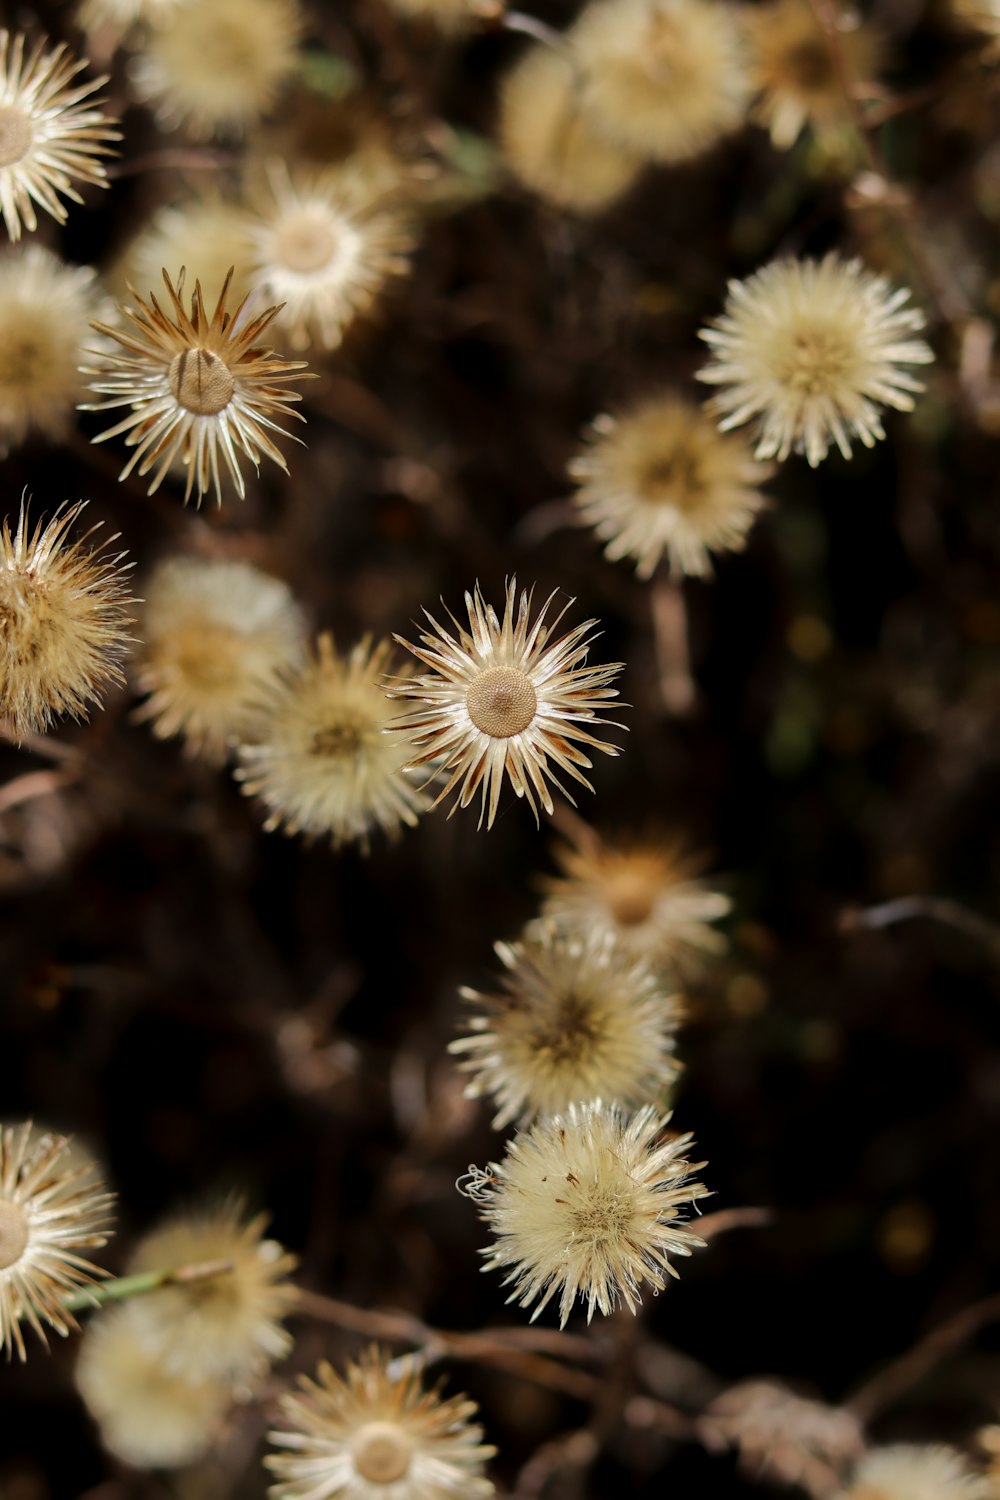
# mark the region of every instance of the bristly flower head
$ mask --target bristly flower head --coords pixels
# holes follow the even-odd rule
[[[681,1004],[653,969],[621,948],[607,931],[563,936],[543,924],[528,941],[494,946],[504,969],[502,993],[486,994],[466,987],[460,993],[475,1008],[469,1023],[473,1033],[450,1044],[449,1051],[462,1057],[461,1070],[474,1074],[465,1096],[491,1094],[499,1109],[492,1123],[498,1130],[516,1119],[521,1125],[537,1115],[560,1113],[572,1103],[603,1097],[630,1107],[653,1101],[660,1103],[681,1068],[674,1055],[674,1036],[682,1014]]]
[[[677,1276],[669,1256],[686,1256],[704,1244],[679,1217],[681,1209],[706,1195],[707,1189],[689,1177],[705,1163],[687,1163],[682,1154],[691,1142],[691,1135],[666,1137],[663,1133],[671,1117],[648,1105],[631,1115],[600,1101],[570,1105],[564,1114],[543,1119],[509,1143],[504,1161],[481,1170],[474,1167],[458,1186],[477,1203],[497,1242],[483,1251],[486,1270],[510,1268],[503,1285],[515,1284],[509,1300],[526,1307],[533,1303],[532,1322],[558,1292],[560,1325],[565,1326],[578,1295],[587,1302],[588,1323],[596,1309],[606,1315],[623,1302],[634,1314],[644,1281],[659,1291],[666,1285],[664,1274]]]
[[[154,733],[161,738],[183,734],[188,752],[220,765],[235,740],[247,737],[276,691],[305,658],[306,622],[286,583],[243,562],[181,557],[161,562],[146,585],[136,677],[138,689],[150,695],[136,717],[153,720]]]
[[[731,280],[725,313],[700,335],[713,350],[713,358],[697,378],[721,388],[711,403],[723,431],[754,420],[758,429],[756,457],[785,460],[793,450],[804,453],[811,467],[825,458],[832,440],[845,458],[850,458],[852,437],[869,447],[885,435],[879,415],[879,404],[910,411],[923,384],[900,366],[929,363],[934,357],[926,342],[910,336],[925,326],[922,312],[905,306],[911,295],[907,288],[893,290],[886,278],[866,270],[858,259],[846,262],[832,252],[821,261],[784,259],[773,262],[743,282]]]
[[[5,520],[0,538],[0,610],[5,624],[0,641],[0,715],[7,719],[15,735],[45,731],[57,716],[85,717],[89,705],[98,700],[103,683],[123,681],[119,663],[130,645],[128,605],[132,602],[125,577],[132,564],[123,563],[124,553],[111,555],[85,547],[97,526],[68,544],[66,535],[85,507],[84,501],[58,511],[47,526],[40,522],[30,531],[27,502],[22,501],[16,532],[11,536],[9,521]]]
[[[851,1484],[840,1493],[836,1500],[989,1500],[995,1493],[987,1477],[973,1472],[962,1454],[946,1445],[923,1446],[900,1444],[870,1450],[857,1466]]]
[[[268,1216],[248,1217],[244,1204],[236,1198],[207,1213],[180,1217],[142,1239],[128,1267],[132,1273],[227,1261],[232,1267],[211,1277],[165,1286],[136,1300],[133,1333],[168,1373],[190,1381],[217,1380],[239,1382],[256,1378],[291,1348],[292,1339],[281,1323],[295,1304],[295,1291],[286,1281],[297,1261],[275,1241],[263,1238]]]
[[[554,854],[562,874],[544,880],[543,918],[567,932],[609,931],[624,950],[669,972],[697,971],[706,956],[725,952],[726,938],[709,925],[730,913],[731,900],[696,877],[701,862],[687,854],[678,840],[649,838],[608,842],[583,825],[573,844],[558,845]]]
[[[830,47],[808,0],[766,0],[762,4],[744,7],[744,17],[753,55],[752,78],[761,95],[752,117],[768,128],[775,147],[790,148],[808,123],[822,132],[850,124],[849,105]],[[861,22],[838,32],[837,45],[851,78],[859,84],[875,77],[883,48],[877,35]]]
[[[236,450],[241,450],[258,470],[262,452],[287,473],[287,464],[268,433],[290,436],[272,417],[302,417],[290,405],[302,398],[284,385],[306,367],[301,361],[290,361],[256,342],[280,309],[273,307],[252,318],[242,319],[245,300],[232,313],[226,309],[232,270],[223,285],[213,314],[209,316],[197,280],[188,313],[183,302],[184,272],[182,268],[176,290],[166,270],[163,275],[171,306],[166,313],[152,294],[148,301],[132,290],[138,309],[123,309],[129,324],[122,330],[99,323],[92,325],[121,348],[102,357],[102,363],[84,368],[93,390],[110,398],[82,406],[83,410],[101,411],[131,406],[130,415],[95,438],[95,442],[126,434],[126,445],[137,450],[121,472],[122,480],[136,468],[141,477],[156,468],[148,493],[156,491],[173,462],[186,467],[185,502],[194,492],[198,504],[211,485],[221,506],[220,451],[240,499],[246,494]]]
[[[23,226],[33,232],[37,227],[35,203],[62,224],[68,215],[59,195],[80,204],[83,200],[72,186],[73,180],[106,186],[103,157],[114,154],[107,143],[121,139],[94,100],[84,103],[108,79],[102,78],[74,86],[72,81],[87,63],[73,60],[62,43],[48,51],[45,39],[39,40],[25,60],[25,36],[2,29],[0,33],[0,208],[10,239],[19,240]]]
[[[468,631],[451,615],[455,636],[425,612],[435,634],[421,634],[419,646],[395,637],[431,670],[393,687],[390,695],[422,704],[392,726],[411,737],[421,750],[411,763],[415,767],[438,763],[449,777],[436,802],[459,790],[452,812],[465,807],[482,788],[480,826],[494,823],[504,776],[508,777],[517,797],[524,797],[538,821],[538,803],[551,815],[553,806],[547,780],[573,802],[555,767],[592,791],[580,768],[591,769],[592,763],[573,740],[614,756],[620,751],[589,733],[592,727],[614,723],[596,715],[619,691],[608,685],[624,665],[586,666],[594,619],[585,621],[560,638],[550,639],[572,599],[548,625],[544,621],[556,591],[546,600],[533,624],[529,624],[531,592],[522,590],[515,619],[516,578],[508,580],[503,620],[485,601],[479,587],[465,595],[470,627]]]
[[[98,1425],[103,1446],[125,1462],[139,1469],[175,1467],[190,1464],[203,1456],[218,1439],[220,1426],[231,1401],[231,1388],[227,1382],[205,1378],[186,1379],[170,1372],[140,1337],[138,1299],[103,1310],[90,1320],[83,1335],[76,1370],[76,1384],[87,1408]]]
[[[371,833],[377,829],[394,838],[404,826],[414,827],[429,801],[404,768],[416,749],[409,736],[388,735],[402,711],[387,703],[381,682],[390,662],[392,643],[362,639],[345,658],[337,655],[331,635],[320,636],[315,657],[271,700],[267,712],[255,727],[254,742],[240,748],[241,768],[237,773],[246,794],[259,797],[271,814],[264,827],[315,836],[329,835],[335,847],[354,840],[367,852]]]
[[[283,305],[275,326],[287,330],[292,347],[302,350],[314,341],[325,349],[336,348],[352,319],[369,308],[388,279],[406,273],[412,236],[396,208],[390,207],[368,181],[363,166],[347,166],[293,178],[282,164],[271,162],[267,177],[267,189],[259,194],[257,216],[249,221],[254,285],[262,299]]]
[[[443,1398],[437,1390],[425,1390],[410,1359],[391,1372],[386,1356],[374,1347],[339,1375],[325,1361],[318,1366],[316,1381],[299,1377],[300,1391],[280,1398],[284,1426],[268,1434],[272,1443],[282,1451],[264,1458],[266,1466],[279,1477],[269,1490],[272,1500],[486,1500],[495,1488],[483,1475],[484,1464],[497,1450],[482,1443],[483,1429],[471,1420],[476,1414],[476,1404],[464,1397]]]
[[[676,163],[699,155],[745,122],[750,92],[745,38],[738,9],[719,0],[591,0],[568,35],[581,67],[580,104],[592,128],[614,144],[642,158]]]
[[[590,425],[588,448],[571,462],[570,473],[580,484],[573,500],[583,519],[607,545],[604,552],[610,560],[635,559],[638,578],[650,579],[664,555],[674,572],[701,576],[711,571],[710,550],[742,550],[755,517],[767,502],[758,488],[772,470],[755,459],[743,436],[721,434],[714,422],[684,398],[669,393],[644,402],[618,417],[600,416]]]
[[[44,1323],[64,1337],[77,1324],[62,1303],[66,1295],[104,1274],[76,1252],[104,1245],[109,1237],[112,1197],[105,1189],[92,1162],[70,1152],[69,1138],[36,1132],[30,1123],[0,1129],[0,1345],[9,1357],[15,1349],[22,1360],[27,1357],[20,1323],[28,1323],[45,1343]]]

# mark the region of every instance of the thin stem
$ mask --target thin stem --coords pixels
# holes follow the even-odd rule
[[[696,702],[696,688],[691,675],[687,611],[682,584],[672,576],[661,572],[652,580],[650,598],[662,701],[668,713],[680,717],[690,714]]]
[[[99,1283],[66,1297],[62,1304],[67,1311],[74,1313],[147,1294],[171,1285],[188,1284],[214,1278],[233,1270],[233,1262],[229,1260],[216,1260],[115,1278]]]
[[[866,1424],[900,1395],[912,1387],[939,1362],[966,1342],[988,1323],[1000,1320],[1000,1295],[994,1295],[962,1310],[916,1343],[913,1347],[864,1384],[845,1405]]]
[[[941,897],[915,895],[900,898],[868,908],[846,910],[842,913],[838,924],[841,932],[848,933],[861,930],[878,930],[911,920],[930,920],[953,928],[987,947],[995,957],[1000,957],[1000,926],[976,913],[969,911],[954,901]]]
[[[529,36],[542,45],[570,60],[575,65],[576,59],[575,54],[564,35],[544,22],[528,14],[516,11],[507,11],[503,14],[501,23],[504,29]]]

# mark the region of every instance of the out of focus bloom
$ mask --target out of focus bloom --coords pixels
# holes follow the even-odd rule
[[[150,695],[137,717],[152,720],[155,735],[163,739],[181,733],[190,753],[220,764],[234,741],[246,737],[280,685],[301,663],[305,654],[306,624],[287,584],[241,561],[175,558],[160,564],[146,586],[136,678],[139,690]]]
[[[171,303],[167,313],[152,295],[148,302],[133,291],[138,310],[124,309],[128,324],[121,330],[99,323],[93,327],[121,348],[103,355],[102,362],[85,367],[92,390],[109,398],[83,407],[94,412],[129,406],[131,413],[93,441],[126,435],[126,445],[137,450],[121,472],[122,480],[135,468],[140,477],[155,469],[148,493],[156,491],[173,462],[181,462],[186,469],[185,502],[194,493],[198,502],[212,487],[221,505],[220,452],[240,498],[246,493],[236,450],[242,450],[257,469],[263,453],[287,473],[287,464],[268,433],[289,436],[273,418],[298,416],[291,404],[302,398],[284,385],[305,368],[302,362],[287,360],[257,342],[278,311],[274,306],[252,319],[241,320],[242,304],[233,312],[227,310],[230,279],[227,275],[212,316],[207,313],[200,284],[196,281],[189,314],[183,302],[184,274],[182,270],[176,290],[167,272],[162,273]]]
[[[39,244],[8,249],[0,258],[0,454],[23,441],[32,431],[59,439],[72,421],[83,386],[77,368],[90,334],[90,321],[99,315],[100,305],[95,272],[91,268],[68,266]]]
[[[64,1337],[77,1324],[62,1303],[66,1296],[104,1274],[79,1255],[78,1251],[103,1246],[109,1237],[112,1196],[105,1190],[91,1161],[70,1149],[68,1138],[35,1131],[30,1123],[0,1128],[0,1345],[9,1357],[15,1349],[22,1361],[26,1356],[21,1323],[27,1323],[45,1343],[45,1324]]]
[[[555,594],[549,596],[533,624],[529,624],[531,593],[522,590],[515,619],[516,578],[508,581],[502,622],[478,589],[465,595],[470,630],[453,620],[455,636],[426,614],[435,634],[423,633],[417,646],[397,637],[430,671],[392,687],[391,696],[413,700],[421,705],[392,724],[421,748],[410,764],[415,767],[436,763],[449,777],[436,802],[458,791],[452,811],[468,805],[481,787],[481,824],[493,825],[505,775],[518,797],[524,797],[538,820],[538,803],[550,814],[554,810],[547,782],[551,781],[572,802],[572,798],[558,777],[560,770],[592,791],[581,769],[593,766],[578,744],[617,756],[619,749],[590,734],[591,728],[612,723],[596,715],[618,691],[608,685],[623,665],[586,666],[594,620],[588,620],[552,642],[551,637],[572,599],[548,625],[544,621]]]
[[[199,282],[204,287],[220,287],[231,269],[230,295],[235,303],[250,291],[249,278],[251,247],[247,210],[215,193],[202,193],[182,203],[162,206],[127,246],[117,271],[117,282],[133,286],[147,299],[162,283],[162,267],[174,269],[185,266],[187,283]]]
[[[122,564],[123,554],[112,555],[85,546],[96,527],[70,543],[67,534],[84,509],[84,501],[59,511],[47,525],[40,521],[31,531],[27,504],[23,502],[14,536],[6,519],[0,537],[0,610],[5,624],[0,640],[0,712],[16,736],[46,730],[57,716],[85,717],[88,707],[99,698],[102,684],[122,681],[120,662],[129,645],[127,605],[131,602],[126,577],[130,564]]]
[[[741,1470],[753,1481],[798,1486],[812,1494],[828,1493],[832,1482],[860,1457],[864,1450],[864,1434],[861,1422],[847,1407],[836,1407],[798,1394],[775,1380],[751,1379],[730,1387],[708,1405],[699,1422],[700,1438],[711,1451],[733,1446],[737,1451]]]
[[[133,1335],[161,1365],[165,1372],[189,1382],[220,1381],[241,1382],[255,1379],[291,1348],[292,1339],[281,1323],[295,1304],[295,1289],[286,1281],[297,1262],[275,1241],[264,1238],[267,1215],[248,1217],[242,1202],[234,1199],[207,1213],[181,1217],[143,1238],[129,1264],[130,1273],[226,1262],[231,1268],[212,1276],[166,1285],[134,1301]]]
[[[463,30],[472,24],[478,15],[487,15],[499,13],[490,10],[489,0],[442,0],[389,0],[391,7],[402,15],[433,24],[445,33],[451,33]]]
[[[692,1137],[663,1135],[671,1116],[647,1105],[631,1116],[601,1101],[570,1105],[564,1114],[544,1118],[510,1142],[504,1162],[471,1171],[459,1185],[477,1204],[497,1243],[483,1251],[486,1270],[507,1269],[504,1285],[515,1284],[509,1300],[526,1307],[533,1303],[532,1322],[558,1292],[560,1325],[565,1326],[577,1296],[586,1301],[588,1323],[596,1309],[606,1315],[623,1302],[634,1314],[644,1282],[661,1291],[666,1284],[663,1274],[678,1275],[669,1257],[685,1256],[704,1244],[681,1220],[680,1212],[709,1191],[690,1177],[703,1163],[689,1163],[682,1157]]]
[[[268,303],[282,303],[275,327],[287,330],[292,346],[301,350],[314,341],[327,350],[337,346],[351,320],[370,307],[388,279],[406,273],[412,238],[398,211],[372,190],[362,166],[348,166],[293,178],[283,166],[273,163],[251,227],[253,285]]]
[[[182,5],[196,3],[198,0],[82,0],[77,11],[77,23],[84,32],[92,32],[104,27],[111,28],[123,33],[135,25],[164,20]]]
[[[664,162],[678,162],[697,156],[744,123],[750,95],[747,49],[738,11],[719,0],[591,0],[568,35],[581,67],[580,104],[591,127],[614,144],[636,156]]]
[[[807,124],[821,131],[850,123],[849,105],[827,41],[808,0],[768,0],[762,4],[745,7],[743,14],[752,49],[752,79],[760,95],[753,117],[769,129],[773,145],[784,150],[792,146]],[[871,80],[877,71],[882,49],[875,33],[862,22],[838,33],[838,47],[852,81]]]
[[[507,166],[526,187],[558,207],[586,214],[599,213],[624,194],[640,174],[641,163],[634,153],[609,142],[596,132],[581,108],[579,82],[573,61],[540,44],[528,51],[504,78],[500,99],[499,145]]]
[[[712,403],[723,431],[753,421],[757,428],[756,457],[785,460],[794,449],[816,467],[834,441],[844,458],[851,457],[851,439],[858,438],[867,448],[885,436],[878,407],[885,405],[909,412],[923,384],[902,366],[932,362],[934,356],[926,343],[911,336],[925,326],[922,312],[906,306],[911,294],[908,288],[893,289],[887,279],[865,269],[859,260],[844,261],[834,252],[820,261],[787,259],[772,262],[745,281],[731,281],[724,314],[700,334],[712,350],[712,361],[698,373],[701,380],[721,388]]]
[[[682,1014],[679,999],[668,992],[661,977],[642,961],[623,951],[608,932],[563,936],[544,926],[526,942],[494,945],[504,969],[501,993],[485,993],[466,987],[460,993],[474,1008],[468,1023],[473,1034],[451,1043],[449,1050],[462,1058],[459,1067],[473,1075],[466,1097],[490,1094],[499,1108],[492,1124],[499,1129],[516,1119],[522,1124],[536,1115],[560,1113],[571,1103],[602,1097],[629,1106],[661,1100],[680,1070],[674,1054],[674,1036]]]
[[[317,836],[329,835],[336,847],[355,840],[367,851],[371,833],[378,828],[391,837],[416,823],[429,801],[403,767],[416,751],[410,737],[386,734],[396,724],[402,711],[387,703],[382,680],[390,661],[391,644],[365,638],[345,657],[338,656],[330,634],[319,638],[316,656],[273,698],[267,714],[257,726],[254,743],[241,746],[239,777],[247,794],[259,797],[270,814],[264,827]]]
[[[964,1456],[955,1449],[943,1445],[923,1446],[901,1444],[870,1450],[855,1469],[850,1485],[841,1492],[836,1500],[987,1500],[994,1493],[987,1477],[973,1472]]]
[[[338,1375],[326,1361],[318,1366],[316,1381],[300,1376],[300,1391],[281,1397],[282,1426],[268,1435],[279,1452],[266,1456],[265,1463],[277,1477],[269,1492],[273,1500],[472,1500],[486,1500],[495,1488],[483,1475],[485,1463],[497,1450],[482,1443],[483,1429],[473,1421],[477,1406],[465,1397],[443,1398],[437,1390],[425,1390],[411,1362],[391,1374],[387,1358],[374,1348]]]
[[[986,60],[993,61],[1000,55],[1000,0],[951,0],[951,10],[959,24],[987,39],[990,45],[986,49]]]
[[[671,394],[650,399],[618,417],[602,415],[590,425],[588,447],[569,465],[579,487],[573,498],[583,520],[594,528],[610,560],[633,559],[640,579],[650,578],[664,555],[675,572],[700,576],[711,571],[710,550],[741,550],[758,512],[767,503],[758,486],[769,477],[770,468],[755,459],[742,435],[726,435],[691,402]]]
[[[575,844],[558,845],[554,854],[562,874],[544,880],[546,894],[542,909],[544,918],[566,930],[576,932],[609,931],[625,951],[672,971],[696,968],[704,956],[724,952],[727,940],[709,924],[727,915],[732,907],[729,898],[696,877],[699,865],[676,841],[647,839],[609,843],[588,828]]]
[[[0,208],[10,239],[20,239],[22,226],[33,232],[37,227],[36,204],[62,224],[68,215],[61,197],[81,204],[83,200],[71,184],[75,181],[107,186],[103,158],[113,153],[108,143],[121,139],[96,102],[89,98],[107,79],[74,85],[72,81],[87,63],[74,60],[62,42],[50,50],[45,39],[39,40],[25,58],[26,36],[0,29]]]
[[[98,1424],[103,1445],[120,1459],[138,1468],[167,1468],[189,1464],[204,1456],[216,1441],[231,1398],[228,1383],[204,1377],[183,1378],[169,1371],[140,1335],[137,1299],[105,1310],[91,1319],[82,1338],[75,1381],[89,1412]]]
[[[196,0],[165,13],[157,20],[133,66],[133,81],[138,97],[154,106],[161,123],[167,127],[183,126],[192,136],[204,138],[217,134],[238,134],[266,114],[298,66],[302,20],[296,0]]]

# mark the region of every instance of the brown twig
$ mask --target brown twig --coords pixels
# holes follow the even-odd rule
[[[878,930],[911,920],[929,920],[951,927],[985,946],[995,956],[1000,958],[1000,926],[947,898],[930,896],[915,895],[899,898],[868,908],[850,908],[841,913],[838,923],[839,930],[844,934],[862,930]]]
[[[869,1380],[844,1404],[865,1423],[869,1422],[900,1395],[918,1383],[921,1378],[945,1357],[960,1347],[990,1322],[1000,1320],[1000,1295],[993,1295],[959,1312],[931,1332],[905,1353]]]

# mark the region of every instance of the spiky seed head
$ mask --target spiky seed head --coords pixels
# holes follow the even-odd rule
[[[744,8],[744,19],[751,50],[751,77],[759,96],[752,117],[769,130],[773,144],[780,149],[790,148],[808,124],[822,133],[850,127],[849,101],[829,43],[808,0],[768,0],[762,4]],[[856,86],[876,78],[884,48],[876,32],[862,22],[839,31],[837,41],[842,60]]]
[[[724,314],[700,334],[712,349],[712,357],[697,378],[720,389],[710,404],[723,432],[752,421],[757,431],[756,458],[785,460],[792,451],[804,453],[812,467],[826,456],[832,441],[847,459],[855,437],[868,447],[884,436],[879,407],[913,410],[913,394],[925,388],[904,366],[929,363],[935,357],[926,343],[911,336],[925,326],[922,312],[906,306],[911,294],[907,288],[893,289],[886,278],[866,270],[859,260],[843,261],[834,251],[821,260],[775,260],[745,281],[731,281]]]
[[[103,1246],[109,1238],[113,1198],[105,1189],[94,1162],[72,1147],[68,1137],[49,1134],[28,1123],[0,1128],[0,1344],[9,1358],[14,1350],[23,1361],[27,1357],[21,1325],[26,1324],[46,1343],[46,1326],[63,1336],[78,1325],[63,1305],[66,1295],[105,1274],[80,1256],[78,1251]]]
[[[509,1299],[526,1308],[533,1303],[532,1322],[558,1293],[560,1325],[565,1326],[577,1297],[586,1300],[588,1323],[596,1309],[606,1315],[623,1302],[634,1314],[645,1282],[658,1291],[665,1287],[665,1275],[677,1276],[670,1256],[685,1256],[704,1244],[680,1218],[681,1210],[707,1194],[706,1187],[689,1179],[705,1162],[692,1164],[683,1158],[692,1137],[665,1135],[670,1116],[649,1105],[630,1115],[599,1100],[570,1106],[563,1113],[541,1119],[509,1143],[504,1161],[470,1171],[459,1187],[475,1201],[497,1242],[484,1250],[485,1270],[506,1269],[505,1285],[515,1285]]]
[[[278,1478],[269,1491],[272,1500],[458,1500],[486,1500],[495,1490],[482,1471],[496,1450],[482,1442],[483,1430],[475,1421],[476,1405],[463,1396],[443,1398],[437,1389],[425,1390],[412,1360],[393,1361],[375,1347],[337,1374],[327,1362],[320,1363],[314,1380],[299,1376],[299,1391],[281,1397],[281,1426],[268,1435],[277,1450],[263,1461]]]
[[[618,691],[608,685],[624,665],[586,666],[595,620],[588,620],[553,641],[555,629],[572,600],[548,624],[545,619],[556,593],[551,594],[531,623],[531,592],[523,590],[518,601],[515,577],[508,580],[502,621],[486,602],[479,586],[465,596],[469,630],[451,617],[455,635],[425,612],[433,633],[422,633],[418,646],[396,637],[429,671],[393,686],[389,695],[418,704],[390,727],[409,736],[419,749],[411,765],[438,767],[448,778],[436,802],[457,791],[452,811],[466,807],[481,789],[480,824],[493,825],[505,776],[518,797],[524,797],[538,821],[538,804],[551,814],[553,807],[548,781],[573,801],[559,774],[563,773],[592,790],[582,770],[593,766],[580,744],[617,756],[618,748],[593,735],[590,729],[614,723],[597,716]]]
[[[917,1445],[899,1444],[869,1450],[856,1467],[850,1485],[842,1491],[836,1500],[989,1500],[995,1493],[988,1478],[973,1471],[965,1457],[955,1449],[944,1445]]]

